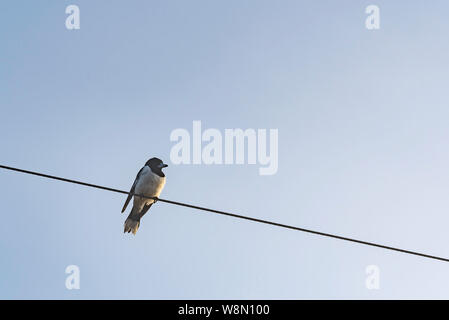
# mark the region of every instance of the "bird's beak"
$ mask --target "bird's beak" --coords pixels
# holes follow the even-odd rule
[[[162,164],[162,168],[168,167],[168,165],[166,164]]]

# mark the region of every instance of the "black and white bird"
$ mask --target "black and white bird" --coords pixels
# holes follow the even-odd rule
[[[135,193],[132,209],[124,224],[124,233],[131,232],[135,235],[140,225],[140,220],[150,208],[155,201],[156,200],[140,197],[138,195],[149,197],[159,197],[160,194],[165,184],[166,180],[165,175],[161,170],[169,165],[163,163],[159,158],[151,158],[138,173],[128,196],[122,210],[122,214],[126,209],[126,208]]]

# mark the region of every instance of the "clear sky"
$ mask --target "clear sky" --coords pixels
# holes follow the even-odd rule
[[[0,1],[0,163],[128,190],[137,172],[150,157],[156,156],[168,163],[166,185],[161,197],[399,247],[449,258],[448,241],[449,178],[448,73],[448,1],[244,1],[231,0],[223,1],[14,1]],[[122,232],[126,215],[119,213],[127,196],[11,172],[0,171],[1,222],[0,227],[0,298],[102,299],[106,298],[195,299],[311,299],[449,298],[449,264],[441,262],[160,203],[155,204],[143,219],[136,237]],[[192,121],[201,120],[203,128],[279,129],[279,170],[274,176],[260,176],[257,165],[172,165],[170,133],[178,127],[192,131]],[[67,31],[65,7],[73,3],[80,7],[81,29]],[[365,29],[366,7],[372,3],[380,7],[380,30]],[[365,287],[367,265],[377,265],[380,271],[380,289],[371,291]],[[80,267],[80,290],[68,290],[65,286],[67,265]]]

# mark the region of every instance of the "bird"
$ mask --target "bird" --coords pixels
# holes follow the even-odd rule
[[[163,168],[168,167],[168,165],[158,158],[152,157],[154,158],[149,159],[138,173],[123,207],[121,212],[123,213],[126,209],[132,197],[134,196],[133,207],[124,224],[124,233],[131,232],[135,235],[140,225],[140,220],[157,200],[141,197],[141,196],[158,198],[161,193],[165,185],[166,179],[165,175],[162,171]]]

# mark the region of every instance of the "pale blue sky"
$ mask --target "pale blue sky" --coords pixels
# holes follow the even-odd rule
[[[203,128],[279,128],[279,170],[275,176],[258,176],[258,166],[169,165],[163,197],[256,217],[433,254],[449,258],[447,226],[449,222],[448,61],[448,1],[298,1],[7,1],[0,2],[0,163],[128,190],[138,170],[151,156],[158,156],[170,164],[170,133],[177,128],[191,129],[193,120],[202,120]],[[144,218],[136,237],[121,233],[125,216],[120,211],[126,196],[4,171],[0,173],[2,220],[0,227],[0,298],[51,298],[62,299],[95,298],[208,299],[391,298],[449,298],[449,264],[159,203]],[[81,9],[81,30],[70,31],[65,28],[65,6],[76,3]],[[365,7],[371,3],[380,6],[381,30],[369,31],[365,28]],[[75,264],[81,268],[81,290],[65,289],[65,266]],[[365,266],[378,265],[381,272],[379,291],[365,289]]]

